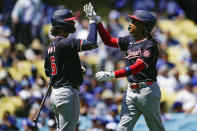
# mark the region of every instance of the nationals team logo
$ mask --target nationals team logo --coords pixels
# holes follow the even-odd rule
[[[149,57],[151,54],[149,50],[144,50],[146,51],[142,51],[144,52],[142,53],[144,57]]]
[[[140,57],[139,56],[141,53],[141,49],[139,49],[136,51],[131,51],[130,48],[127,52],[127,56],[125,58],[129,59],[134,58]]]

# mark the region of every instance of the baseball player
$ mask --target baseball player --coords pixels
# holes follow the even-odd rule
[[[96,73],[96,79],[100,81],[108,80],[114,78],[127,77],[129,83],[123,99],[120,117],[120,122],[118,126],[118,131],[131,131],[136,123],[141,114],[143,114],[148,127],[151,131],[163,131],[165,130],[162,124],[160,113],[160,102],[161,94],[160,89],[157,83],[157,78],[156,80],[157,74],[156,65],[159,53],[158,45],[151,35],[151,32],[156,22],[155,18],[150,12],[142,10],[136,10],[133,15],[129,15],[130,23],[128,29],[131,35],[124,37],[116,38],[112,38],[108,32],[104,28],[100,21],[100,17],[97,16],[92,7],[91,9],[93,13],[93,17],[97,25],[97,29],[105,45],[116,48],[120,48],[121,51],[125,51],[126,53],[125,59],[126,65],[125,69],[108,72],[103,71]]]
[[[50,79],[53,87],[50,98],[51,106],[56,118],[57,128],[58,131],[74,131],[78,121],[79,115],[80,106],[79,101],[79,87],[83,82],[81,66],[79,57],[78,52],[89,50],[93,49],[97,47],[97,33],[96,26],[95,22],[90,20],[90,29],[89,34],[86,40],[70,38],[67,36],[71,33],[74,33],[76,29],[74,20],[78,19],[72,15],[72,11],[68,9],[64,9],[55,11],[51,19],[52,26],[51,33],[55,38],[52,41],[48,46],[46,50],[45,62],[44,66],[46,75],[51,78]]]

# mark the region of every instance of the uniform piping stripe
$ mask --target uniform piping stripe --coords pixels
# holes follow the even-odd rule
[[[82,46],[83,40],[81,40],[80,43],[80,51],[82,51]]]
[[[68,123],[69,122],[66,122],[59,131],[62,131]]]

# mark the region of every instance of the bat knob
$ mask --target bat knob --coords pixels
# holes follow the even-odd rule
[[[36,123],[39,121],[35,119],[32,121]]]

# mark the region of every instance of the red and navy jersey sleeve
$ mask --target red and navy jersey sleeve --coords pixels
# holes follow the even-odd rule
[[[118,38],[115,38],[111,37],[110,33],[104,28],[101,22],[97,24],[97,29],[99,33],[101,38],[103,41],[105,45],[116,48],[119,48],[118,42]]]
[[[154,61],[157,61],[159,54],[159,52],[157,44],[153,42],[150,41],[146,44],[145,45],[142,49],[141,55],[140,58],[146,65],[147,69]]]

